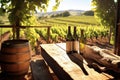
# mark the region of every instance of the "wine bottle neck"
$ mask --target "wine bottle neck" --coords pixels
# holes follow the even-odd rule
[[[76,34],[76,27],[74,27],[74,34]]]
[[[71,27],[68,27],[68,34],[71,34]]]
[[[68,30],[68,32],[66,38],[67,41],[72,41],[73,37],[72,39],[71,28],[69,25]]]
[[[73,36],[75,40],[78,40],[78,35],[77,34],[76,27],[74,27],[74,31]]]

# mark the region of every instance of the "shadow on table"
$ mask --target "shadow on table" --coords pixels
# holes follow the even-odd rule
[[[69,58],[75,63],[80,66],[80,67],[85,75],[89,75],[87,71],[86,70],[83,65],[84,63],[83,62],[83,58],[80,54],[76,53],[71,53],[73,54],[68,54]]]

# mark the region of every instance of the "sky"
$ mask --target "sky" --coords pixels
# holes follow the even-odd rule
[[[93,0],[62,0],[57,10],[57,11],[66,10],[72,10],[70,9],[79,10],[91,10],[91,1]],[[52,10],[52,6],[55,5],[55,0],[51,0],[49,4],[49,6],[47,12],[51,12]]]

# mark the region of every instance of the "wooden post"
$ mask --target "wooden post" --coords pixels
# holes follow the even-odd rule
[[[19,39],[20,37],[20,28],[16,28],[16,39]]]
[[[47,42],[50,43],[50,27],[48,27],[47,30]]]
[[[19,18],[17,18],[16,23],[16,39],[19,39],[20,37],[20,22]]]
[[[117,7],[117,11],[116,24],[115,37],[115,54],[120,55],[120,0],[117,0],[117,4],[118,2]]]
[[[19,18],[16,18],[16,20],[13,27],[13,39],[19,39],[20,35],[20,22]]]
[[[15,28],[16,30],[15,25],[13,25],[12,29],[13,35],[13,39],[15,39],[15,33],[16,32]]]
[[[116,35],[117,33],[116,37],[115,44],[115,54],[119,55],[120,57],[120,22],[117,26]]]

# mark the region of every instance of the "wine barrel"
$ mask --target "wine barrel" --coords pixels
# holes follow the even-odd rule
[[[6,40],[8,41],[4,41],[2,44],[0,55],[0,63],[2,72],[9,75],[22,75],[27,73],[28,71],[31,58],[30,54],[30,50],[29,41],[27,40]]]

